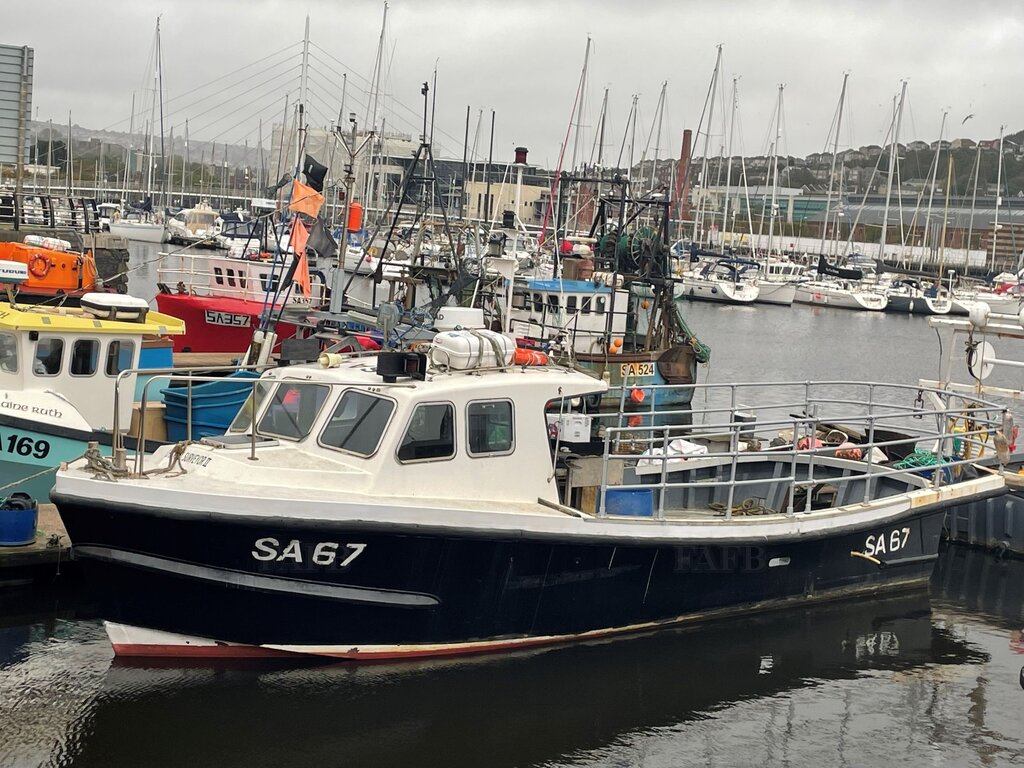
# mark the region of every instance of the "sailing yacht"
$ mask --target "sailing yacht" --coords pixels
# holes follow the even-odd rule
[[[159,102],[161,135],[163,123],[162,78],[162,62],[160,28],[160,17],[156,21],[155,42],[155,59],[151,108],[146,138],[147,149],[146,154],[147,171],[146,176],[146,200],[140,211],[120,215],[116,210],[113,214],[109,226],[111,234],[142,242],[161,243],[167,241],[167,232],[165,224],[159,213],[154,212],[153,199],[153,176],[155,160],[153,131],[156,119],[156,109]],[[160,168],[164,166],[161,138],[161,149]],[[134,98],[132,114],[134,121]],[[128,175],[126,166],[126,189]]]
[[[925,285],[911,278],[903,278],[891,284],[887,292],[886,312],[922,315],[949,315],[955,306],[948,290],[940,286]]]
[[[758,271],[757,282],[759,290],[756,302],[763,304],[773,304],[791,306],[795,299],[797,286],[806,280],[804,275],[805,267],[795,262],[774,257],[769,257],[758,261]]]
[[[820,256],[817,271],[818,275],[816,279],[797,285],[795,302],[846,309],[876,311],[884,311],[888,301],[885,293],[877,289],[877,284],[868,283],[863,280],[864,274],[861,270],[836,267],[827,263],[824,256]]]
[[[676,297],[694,300],[733,304],[751,304],[757,300],[760,292],[759,285],[756,278],[758,264],[752,261],[729,258],[721,258],[698,263],[697,267],[679,273],[676,287]]]

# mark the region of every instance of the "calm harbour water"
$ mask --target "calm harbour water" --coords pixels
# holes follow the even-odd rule
[[[133,665],[115,662],[87,588],[62,585],[32,592],[0,592],[0,768],[11,766],[473,766],[824,766],[828,765],[991,766],[1024,764],[1024,638],[1024,561],[999,561],[981,552],[950,546],[940,559],[929,594],[923,591],[883,600],[845,602],[722,622],[628,639],[491,658],[396,665]],[[937,374],[938,342],[925,320],[803,307],[734,308],[695,304],[686,311],[692,328],[713,347],[712,365],[699,374],[712,382],[830,378],[910,383]],[[152,296],[154,265],[134,273],[133,293]]]

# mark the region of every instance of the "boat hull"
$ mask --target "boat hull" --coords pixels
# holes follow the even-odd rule
[[[56,499],[81,563],[97,589],[118,655],[237,656],[307,654],[366,660],[481,653],[582,640],[731,615],[922,584],[929,578],[938,549],[944,511],[936,507],[918,507],[878,524],[774,540],[755,535],[721,544],[703,539],[643,540],[628,536],[604,538],[527,531],[485,531],[376,522],[370,509],[356,521],[296,519],[293,506],[270,518],[118,505],[57,495]],[[873,552],[887,564],[884,568],[851,552]],[[879,552],[875,545],[882,540],[895,545]]]
[[[173,338],[174,352],[217,353],[244,353],[251,344],[253,333],[259,326],[260,318],[265,308],[263,303],[228,297],[170,293],[157,293],[156,300],[160,312],[185,320],[186,332]],[[277,323],[276,330],[279,341],[295,335],[295,326],[287,323]]]
[[[61,463],[69,463],[83,456],[90,442],[97,442],[102,454],[109,455],[111,450],[111,436],[109,432],[90,432],[53,425],[32,422],[26,419],[13,418],[0,413],[0,477],[1,497],[17,492],[25,493],[40,502],[48,502],[54,483],[54,475]],[[153,451],[162,443],[146,440],[147,452]],[[129,438],[126,443],[134,449],[135,441]]]
[[[109,226],[109,230],[112,235],[119,236],[131,240],[154,243],[161,243],[165,241],[166,237],[166,231],[163,225],[155,224],[131,224],[112,222]]]
[[[753,303],[758,299],[759,291],[757,284],[741,282],[715,281],[696,280],[683,277],[678,283],[676,298],[721,303],[748,305]]]
[[[854,292],[842,290],[835,290],[824,287],[812,286],[801,286],[797,288],[794,301],[800,303],[844,309],[871,311],[884,311],[887,303],[885,296],[879,294]]]
[[[758,286],[759,290],[756,303],[791,306],[795,298],[796,292],[797,284],[792,282],[782,282],[776,283],[762,280]]]
[[[886,312],[898,314],[908,314],[929,316],[936,315],[949,315],[954,304],[951,300],[918,296],[895,295],[890,294],[885,308]]]

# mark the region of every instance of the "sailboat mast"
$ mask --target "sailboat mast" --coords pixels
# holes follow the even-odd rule
[[[156,109],[158,98],[157,94],[158,88],[158,71],[154,68],[153,95],[151,101],[151,111],[149,123],[147,127],[147,164],[146,187],[146,195],[151,198],[152,194],[153,168],[154,161],[153,142],[153,130],[155,125],[156,115]],[[159,16],[157,19],[157,37],[159,33]]]
[[[188,119],[185,119],[184,161],[182,170],[181,189],[181,193],[182,205],[184,205],[185,193],[186,185],[185,187],[186,170],[191,181],[191,169],[189,147],[189,130]],[[262,131],[262,120],[261,122],[261,133]]]
[[[827,226],[831,208],[834,189],[835,177],[839,140],[849,74],[848,72],[844,72],[843,79],[837,112],[837,117],[832,150],[829,179],[829,186],[826,205],[820,253],[824,254],[826,249]]]
[[[580,88],[580,96],[575,114],[575,130],[572,157],[570,168],[575,173],[581,137],[581,131],[584,108],[586,97],[586,85],[588,76],[589,58],[592,42],[591,38],[588,34],[586,46],[584,61],[582,70]]]
[[[721,242],[724,250],[725,234],[727,229],[729,206],[734,131],[735,119],[738,103],[738,77],[733,77],[732,100],[726,153],[727,153],[725,188],[722,219]]]
[[[596,164],[599,168],[603,162],[603,150],[609,89],[605,87],[598,122],[598,130],[595,132],[594,143],[591,150],[590,160],[591,164]]]
[[[388,8],[388,4],[384,2],[383,16],[376,57],[371,83],[372,97],[369,101],[366,124],[371,131],[376,131],[377,125],[378,103],[380,79],[382,72],[382,62],[385,39],[386,23]]]
[[[300,84],[300,96],[297,119],[298,123],[297,132],[295,171],[296,179],[301,169],[302,154],[305,138],[306,127],[305,122],[305,105],[307,97],[308,81],[309,20],[308,14],[305,19],[305,29],[304,34]]]
[[[1001,201],[1003,158],[1003,146],[1005,125],[1001,125],[1000,130],[998,150],[997,177],[995,209],[995,214],[993,224],[992,251],[992,259],[991,270],[995,273],[996,267],[997,241],[999,226],[999,212]]]
[[[161,193],[164,199],[164,205],[166,205],[167,187],[166,154],[165,156],[164,133],[163,96],[162,81],[162,59],[160,29],[160,18],[158,15],[156,31],[156,53],[157,91],[159,103],[160,131],[160,159],[161,181]]]
[[[900,97],[894,117],[895,126],[890,147],[890,156],[885,204],[879,247],[879,259],[884,261],[884,252],[887,234],[889,208],[891,197],[896,164],[898,160],[898,146],[903,108],[907,86],[905,78],[902,82]]]
[[[944,253],[947,231],[948,214],[950,197],[950,188],[952,184],[954,159],[951,153],[948,159],[948,166],[945,196],[945,203],[941,236],[941,240],[939,248],[939,263],[938,276],[940,286],[944,267]]]
[[[981,152],[982,146],[980,141],[976,149],[971,209],[968,232],[965,249],[965,266],[968,262],[968,256],[973,236],[973,228],[980,168]]]
[[[769,234],[767,256],[771,255],[774,233],[774,226],[777,210],[778,174],[778,148],[781,131],[781,119],[784,84],[779,84],[775,118],[775,131],[773,149],[772,194],[769,215]]]
[[[706,193],[709,145],[710,141],[710,130],[713,123],[714,109],[716,90],[721,64],[723,45],[718,43],[716,61],[709,92],[709,100],[708,119],[705,130],[699,185],[702,189],[701,202],[698,208],[698,214],[695,218],[693,240],[698,243],[702,242],[703,220],[703,215],[706,204],[707,195]]]
[[[931,256],[930,238],[929,238],[933,201],[937,175],[937,171],[940,159],[945,125],[948,113],[948,110],[943,110],[938,142],[932,170],[932,176],[929,189],[929,193],[924,232],[924,244]]]
[[[129,136],[129,145],[126,160],[124,183],[124,197],[127,199],[134,147],[134,127],[135,105],[135,93],[132,94]],[[52,120],[51,122],[51,135],[52,133]]]

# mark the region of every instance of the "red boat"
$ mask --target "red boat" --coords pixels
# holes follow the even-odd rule
[[[270,306],[258,301],[253,301],[227,296],[205,296],[186,293],[157,293],[156,300],[159,311],[184,320],[187,329],[184,335],[174,337],[174,352],[190,352],[243,353],[249,348],[254,331],[259,327],[261,313]],[[279,341],[292,337],[295,332],[295,326],[281,322],[276,328]]]

